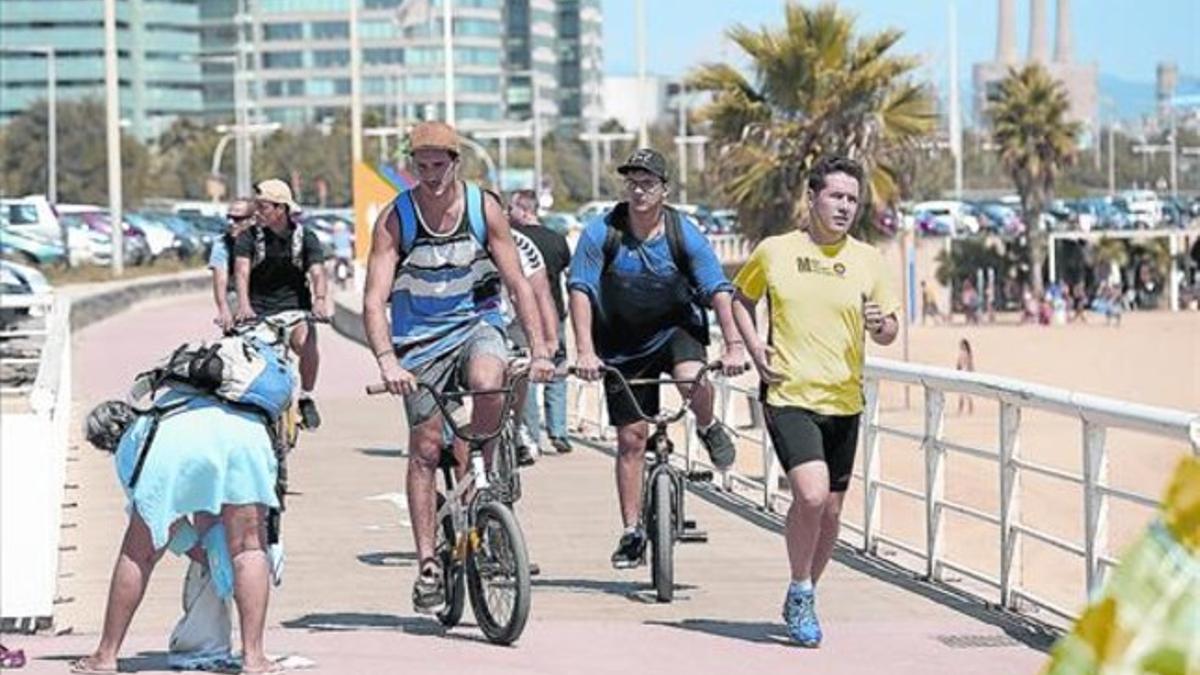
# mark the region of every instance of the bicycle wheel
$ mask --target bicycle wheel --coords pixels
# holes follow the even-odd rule
[[[667,603],[673,601],[673,556],[674,534],[672,511],[672,483],[670,475],[665,470],[655,474],[651,497],[650,512],[652,520],[649,530],[652,546],[652,558],[651,565],[653,582],[659,602]]]
[[[460,622],[464,611],[466,591],[465,590],[463,565],[454,559],[454,547],[456,539],[452,515],[448,513],[443,518],[437,530],[435,542],[435,554],[438,558],[443,572],[443,586],[446,596],[445,607],[435,615],[443,626],[454,627]],[[439,512],[445,502],[444,495],[437,493],[437,507]]]
[[[505,645],[515,642],[522,632],[530,612],[531,590],[528,554],[523,535],[512,511],[499,502],[486,502],[480,506],[476,515],[476,529],[478,542],[468,555],[466,569],[467,584],[474,614],[481,629],[490,642]]]

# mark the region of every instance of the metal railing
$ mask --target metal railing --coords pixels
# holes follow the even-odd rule
[[[1200,456],[1200,413],[1154,407],[1054,388],[996,376],[869,358],[864,373],[865,408],[860,423],[860,467],[853,475],[862,498],[862,522],[843,521],[844,529],[856,537],[849,543],[868,555],[877,555],[881,543],[921,559],[927,580],[942,580],[942,572],[948,569],[996,591],[994,597],[977,594],[1008,609],[1017,609],[1020,600],[1071,621],[1075,614],[1023,585],[1020,544],[1027,537],[1083,558],[1081,574],[1089,592],[1102,584],[1105,569],[1118,563],[1108,552],[1108,512],[1111,499],[1156,508],[1155,496],[1115,487],[1109,483],[1107,433],[1111,429],[1129,430],[1168,438]],[[751,434],[727,424],[738,438],[756,445],[762,453],[761,475],[745,475],[732,471],[723,474],[722,489],[740,492],[762,509],[774,513],[785,512],[791,497],[779,489],[780,469],[764,424],[756,391],[718,379],[718,417],[729,420],[731,401],[745,395],[755,423]],[[1021,517],[1022,477],[1028,473],[1082,486],[1083,541],[1057,536],[1031,526]],[[1040,465],[1022,457],[1020,446],[1022,410],[1045,411],[1081,426],[1082,473]],[[995,448],[983,448],[950,441],[944,437],[945,401],[948,393],[976,396],[1000,404]],[[999,493],[998,508],[989,511],[950,500],[946,495],[948,453],[967,455],[995,464]],[[948,511],[998,527],[998,539],[972,543],[994,546],[999,558],[999,572],[993,575],[946,556],[945,517]],[[918,442],[923,463],[923,489],[913,489],[882,478],[881,440],[884,435]],[[919,431],[891,426],[881,420],[880,387],[883,383],[920,387],[924,395],[923,425]],[[923,506],[924,542],[914,545],[882,533],[883,492],[906,496]],[[576,429],[590,428],[592,438],[607,438],[602,391],[597,385],[574,382]],[[682,460],[689,468],[707,464],[698,458],[692,440],[694,423],[689,415]],[[595,417],[586,416],[594,397]]]
[[[0,528],[6,543],[0,550],[0,616],[6,621],[34,621],[37,627],[50,620],[57,589],[60,532],[72,398],[70,300],[49,295],[0,297],[0,306],[7,310],[20,308],[41,319],[42,326],[24,325],[0,333],[0,343],[8,345],[21,340],[23,350],[37,354],[17,357],[21,362],[33,359],[37,371],[32,383],[5,387],[2,393],[3,421],[0,425]]]

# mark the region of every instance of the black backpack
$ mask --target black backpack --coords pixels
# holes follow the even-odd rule
[[[664,234],[675,266],[687,279],[691,298],[690,303],[697,306],[698,322],[684,326],[702,344],[707,345],[709,341],[707,312],[703,311],[704,304],[698,297],[699,284],[695,276],[691,259],[685,250],[682,218],[680,211],[666,205],[665,210]],[[628,232],[628,203],[620,202],[605,217],[606,233],[603,249],[602,279],[607,273],[619,249],[622,239]]]

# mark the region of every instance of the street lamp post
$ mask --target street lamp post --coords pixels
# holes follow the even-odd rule
[[[639,147],[649,147],[648,135],[646,99],[646,58],[645,13],[644,0],[636,0],[635,6],[636,18],[636,28],[638,88],[637,99],[639,103],[639,120],[638,139]]]
[[[497,140],[499,148],[499,172],[497,176],[497,184],[502,191],[506,189],[505,179],[507,171],[507,149],[509,140],[517,138],[530,138],[533,134],[532,127],[525,125],[511,127],[491,129],[474,132],[473,136],[481,140]]]
[[[580,134],[578,139],[594,144],[600,143],[603,149],[604,163],[609,165],[612,161],[612,141],[633,141],[637,136],[631,132],[597,132],[593,131]],[[599,199],[599,169],[597,153],[593,151],[592,155],[593,197]]]
[[[118,276],[123,275],[123,221],[119,94],[118,73],[118,59],[116,44],[116,0],[104,0],[105,81],[106,103],[106,130],[108,186],[110,208],[112,248],[111,259],[113,275]]]

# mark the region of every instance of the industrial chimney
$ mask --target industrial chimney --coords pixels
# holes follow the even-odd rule
[[[1046,5],[1045,0],[1031,0],[1031,17],[1029,43],[1029,61],[1045,64],[1048,60],[1049,52],[1047,38],[1046,15]]]
[[[1060,63],[1068,63],[1071,59],[1071,40],[1069,0],[1057,0],[1056,10],[1056,37],[1054,61]]]
[[[998,0],[998,28],[996,54],[996,62],[1007,64],[1015,63],[1017,59],[1017,41],[1015,25],[1014,0]]]

